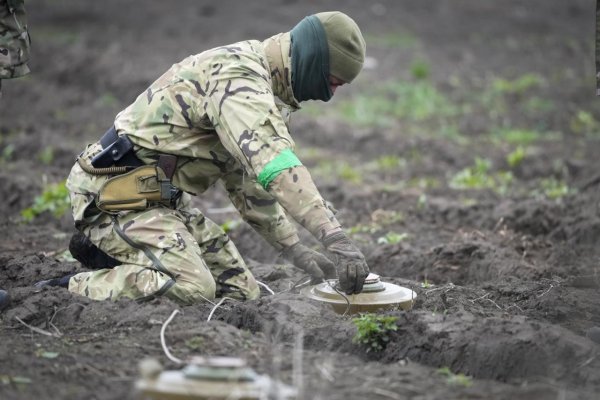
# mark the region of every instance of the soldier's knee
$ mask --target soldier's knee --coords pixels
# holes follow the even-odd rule
[[[214,300],[216,291],[216,285],[213,279],[209,280],[205,280],[202,282],[178,282],[167,292],[169,297],[181,303],[190,305],[199,303]]]
[[[260,290],[258,286],[255,286],[248,291],[246,295],[247,300],[255,300],[259,298],[260,296]]]

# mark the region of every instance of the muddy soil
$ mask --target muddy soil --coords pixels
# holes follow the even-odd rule
[[[131,399],[139,360],[153,356],[169,369],[181,367],[165,357],[160,340],[160,328],[175,309],[180,310],[165,331],[169,350],[180,360],[196,355],[241,356],[258,371],[292,385],[295,342],[303,335],[301,390],[305,399],[596,399],[600,390],[600,338],[590,334],[600,323],[600,248],[600,177],[600,105],[594,96],[593,39],[594,0],[417,1],[348,2],[276,0],[256,2],[182,0],[178,2],[39,0],[27,2],[33,45],[30,77],[4,82],[0,110],[0,230],[0,288],[10,292],[10,305],[0,313],[0,399]],[[335,103],[357,99],[380,82],[415,81],[414,60],[427,61],[427,81],[452,103],[462,105],[460,114],[452,117],[459,135],[435,135],[436,123],[397,118],[389,124],[358,125],[331,112],[321,115],[300,111],[292,123],[301,156],[312,172],[324,196],[339,210],[339,218],[366,255],[371,270],[389,281],[414,289],[418,297],[411,312],[386,311],[398,321],[385,350],[372,353],[352,340],[357,330],[351,319],[304,298],[292,285],[303,277],[245,224],[236,225],[230,234],[258,279],[277,293],[244,304],[226,301],[210,316],[212,303],[183,308],[164,298],[140,305],[133,301],[95,302],[59,288],[33,289],[35,281],[83,270],[82,266],[63,255],[73,230],[71,217],[44,213],[28,224],[19,215],[48,184],[62,181],[85,144],[96,140],[124,107],[173,62],[213,46],[288,30],[306,14],[339,8],[356,19],[366,37],[370,60],[367,68],[351,87],[343,87],[332,102],[320,108],[335,110]],[[477,157],[493,161],[490,173],[512,169],[512,189],[507,192],[493,187],[456,189],[450,179]],[[507,154],[515,150],[514,142],[486,140],[497,127],[542,131],[527,147],[527,155],[520,164],[507,165]],[[221,187],[214,188],[197,200],[199,207],[220,223],[236,221]],[[351,163],[363,177],[360,181],[320,170],[324,160]],[[551,178],[569,187],[561,196],[540,195],[540,181]],[[409,161],[387,168],[369,168],[383,154]],[[517,87],[520,78],[534,75],[542,82],[531,91]],[[494,89],[505,97],[500,104],[483,96]],[[388,233],[406,234],[399,240],[382,239]],[[306,243],[317,244],[303,232]]]

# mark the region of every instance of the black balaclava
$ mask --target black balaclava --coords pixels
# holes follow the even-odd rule
[[[317,100],[328,101],[333,95],[329,82],[329,53],[326,33],[320,21],[316,16],[312,15],[305,18],[292,29],[291,34],[291,42],[292,84],[292,88],[295,98],[300,102],[307,100]]]

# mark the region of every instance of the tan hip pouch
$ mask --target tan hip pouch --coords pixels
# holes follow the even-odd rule
[[[96,202],[97,209],[107,212],[111,212],[127,210],[142,210],[147,209],[150,203],[163,202],[168,202],[170,199],[170,181],[161,168],[153,165],[145,165],[137,168],[127,173],[109,178],[101,187]]]

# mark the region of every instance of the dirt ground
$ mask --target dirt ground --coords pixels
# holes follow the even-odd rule
[[[0,110],[0,287],[11,294],[11,305],[0,314],[0,399],[130,399],[140,359],[155,356],[166,368],[180,368],[165,357],[160,342],[160,327],[176,308],[182,311],[166,329],[167,344],[175,356],[183,359],[194,354],[243,356],[255,370],[292,384],[294,343],[300,331],[304,334],[302,388],[306,399],[597,399],[600,392],[600,347],[587,333],[600,323],[600,249],[597,245],[600,234],[600,102],[595,96],[593,44],[594,0],[416,1],[294,1],[121,1],[27,0],[33,46],[30,77],[4,82]],[[207,48],[250,38],[261,39],[289,29],[306,14],[335,9],[345,11],[357,21],[366,37],[369,57],[365,71],[351,87],[341,87],[332,103],[299,111],[291,124],[301,160],[310,168],[324,196],[339,210],[338,217],[364,252],[371,269],[388,281],[413,288],[419,296],[412,311],[386,311],[399,319],[385,351],[372,352],[351,340],[357,331],[352,321],[287,289],[303,275],[283,262],[267,243],[229,212],[225,191],[218,186],[198,198],[198,206],[218,222],[232,225],[231,235],[256,276],[278,294],[242,304],[225,302],[206,323],[212,303],[183,308],[164,298],[140,305],[132,301],[94,302],[59,288],[33,289],[33,282],[83,269],[63,256],[74,227],[68,214],[58,219],[46,212],[27,224],[19,215],[48,184],[63,181],[84,144],[95,141],[112,124],[113,117],[174,62]],[[414,115],[416,103],[384,123],[364,123],[343,115],[343,104],[371,105],[378,99],[375,87],[424,83],[435,89],[426,98],[443,97],[426,116]],[[475,163],[476,157],[491,162],[484,175],[495,178],[491,184],[457,188],[452,178]],[[501,171],[512,172],[510,187],[504,191]],[[357,117],[366,118],[374,111],[367,107]],[[521,148],[525,155],[510,162]],[[306,243],[316,244],[303,232]]]

